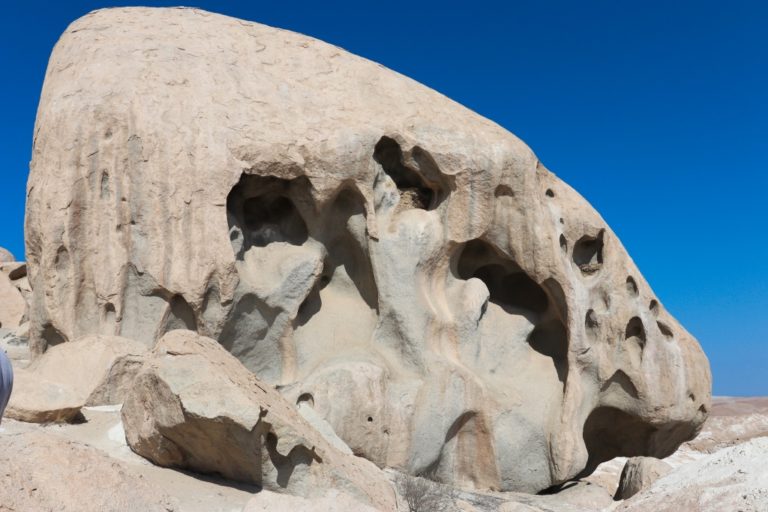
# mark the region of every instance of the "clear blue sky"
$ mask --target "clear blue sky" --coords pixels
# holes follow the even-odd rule
[[[509,129],[529,144],[547,166],[584,195],[608,221],[668,309],[701,341],[713,368],[716,395],[768,395],[768,39],[768,1],[635,1],[407,2],[306,2],[194,1],[195,6],[311,35],[383,64],[428,85]],[[92,9],[125,3],[74,1],[8,2],[3,6],[0,59],[3,120],[0,124],[0,219],[0,244],[22,257],[24,200],[35,112],[49,52],[68,23]],[[175,5],[145,0],[138,5]]]

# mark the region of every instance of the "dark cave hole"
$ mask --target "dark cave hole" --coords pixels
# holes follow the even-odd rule
[[[390,176],[399,190],[403,201],[410,207],[429,210],[436,208],[442,200],[444,195],[437,184],[428,182],[419,172],[405,165],[403,152],[396,140],[386,136],[382,136],[375,146],[373,157],[376,162],[380,164],[385,173]]]
[[[573,247],[573,261],[583,274],[595,274],[601,267],[603,262],[604,230],[602,230],[595,236],[584,235],[580,238]]]
[[[565,383],[567,376],[567,364],[568,334],[564,322],[567,322],[567,309],[561,287],[553,280],[548,278],[542,287],[528,276],[516,262],[501,253],[488,243],[481,240],[469,241],[460,251],[455,270],[458,277],[465,280],[472,278],[480,279],[486,286],[489,291],[489,302],[499,306],[509,314],[523,314],[535,325],[527,340],[533,350],[552,359],[560,382]]]
[[[230,192],[227,198],[227,209],[231,240],[238,258],[242,259],[243,254],[251,247],[263,247],[274,242],[286,242],[293,245],[301,245],[309,238],[306,224],[295,204],[292,196],[296,186],[309,186],[305,178],[290,180],[244,174]]]

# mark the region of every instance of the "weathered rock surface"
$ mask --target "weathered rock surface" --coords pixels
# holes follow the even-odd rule
[[[14,390],[5,415],[16,420],[39,423],[52,422],[71,422],[78,418],[82,407],[86,405],[101,405],[121,403],[126,390],[141,367],[146,347],[141,343],[119,337],[94,335],[72,342],[52,347],[27,368],[16,368]]]
[[[768,458],[768,437],[760,437],[732,447],[726,448],[680,467],[659,480],[648,489],[623,502],[616,510],[620,512],[675,512],[684,511],[717,512],[724,511],[761,512],[768,510],[768,470],[765,463]]]
[[[164,335],[153,351],[153,358],[140,373],[126,398],[122,412],[128,443],[135,452],[162,466],[184,468],[204,473],[216,473],[230,479],[262,486],[267,489],[311,498],[320,497],[329,489],[340,489],[366,504],[385,510],[395,510],[394,491],[379,469],[369,461],[337,450],[328,442],[275,390],[264,384],[214,340],[199,336],[187,330],[177,330]]]
[[[648,488],[657,480],[671,471],[672,467],[667,463],[661,460],[650,457],[633,457],[627,461],[621,474],[618,489],[616,493],[616,499],[621,500],[628,499],[644,489]]]
[[[187,328],[217,340],[266,383],[278,386],[289,400],[308,404],[354,452],[378,464],[470,488],[535,491],[572,478],[617,455],[663,457],[696,433],[706,416],[710,398],[709,365],[696,341],[666,312],[610,228],[582,197],[544,168],[529,148],[504,129],[405,77],[309,37],[197,10],[131,8],[95,11],[72,24],[59,41],[49,63],[37,118],[26,215],[28,270],[32,286],[31,345],[33,352],[90,334],[122,335],[151,346],[170,329]]]
[[[124,463],[109,457],[100,451],[82,444],[63,439],[49,432],[35,431],[8,435],[0,435],[0,511],[114,512],[145,511],[169,512],[179,510],[175,502],[159,487],[141,477]]]

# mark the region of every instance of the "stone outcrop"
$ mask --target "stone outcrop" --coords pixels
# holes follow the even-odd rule
[[[15,379],[14,390],[5,415],[16,420],[39,423],[76,421],[79,417],[81,408],[87,405],[105,405],[122,403],[126,390],[143,364],[146,347],[141,343],[119,337],[94,335],[73,342],[52,347],[28,367],[15,369]]]
[[[214,340],[199,336],[187,330],[176,330],[165,335],[152,352],[153,357],[139,374],[127,395],[122,411],[127,441],[135,452],[162,466],[183,468],[205,473],[216,473],[233,480],[259,485],[266,489],[309,498],[321,498],[328,489],[343,490],[357,500],[382,510],[395,510],[395,492],[378,468],[367,460],[337,450],[316,430],[274,389],[263,383]]]
[[[706,416],[711,394],[708,362],[694,338],[665,310],[613,232],[584,199],[544,167],[529,148],[506,130],[410,79],[313,38],[198,10],[130,8],[96,11],[73,23],[57,43],[48,67],[36,124],[26,218],[28,270],[32,287],[30,344],[33,353],[90,334],[121,335],[151,346],[169,330],[185,328],[217,340],[266,384],[278,386],[285,398],[312,408],[357,455],[387,467],[470,488],[537,491],[587,472],[615,455],[664,457],[697,432]]]
[[[644,489],[648,488],[657,480],[671,471],[672,467],[667,463],[661,460],[650,457],[633,457],[627,461],[623,469],[620,477],[618,489],[615,496],[616,500],[621,500],[628,499]]]

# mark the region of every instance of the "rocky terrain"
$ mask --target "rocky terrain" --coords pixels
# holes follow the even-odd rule
[[[0,486],[0,510],[389,510],[539,511],[760,509],[766,502],[766,474],[755,461],[767,455],[765,401],[712,400],[709,364],[697,341],[665,310],[611,229],[582,197],[543,166],[530,149],[511,133],[416,82],[338,48],[305,36],[194,9],[121,8],[96,11],[72,23],[53,49],[40,99],[28,186],[26,221],[26,265],[0,251],[0,331],[2,346],[13,360],[16,381],[0,434],[5,477]]]

